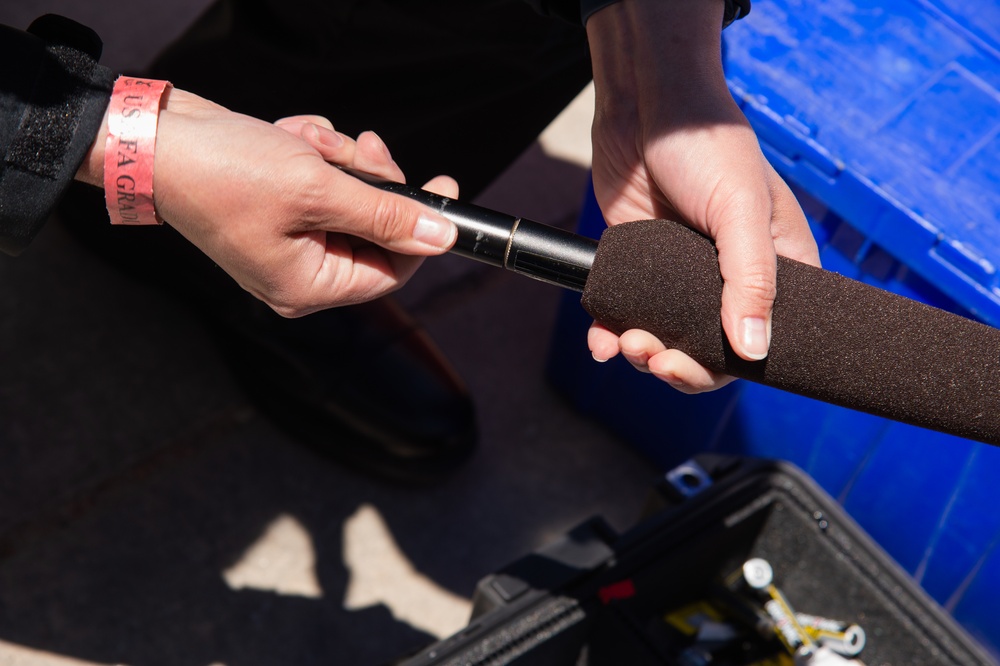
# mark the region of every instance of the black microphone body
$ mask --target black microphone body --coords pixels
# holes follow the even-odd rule
[[[583,291],[597,248],[597,241],[561,229],[431,193],[421,189],[343,168],[342,170],[378,188],[416,200],[454,222],[458,228],[458,237],[451,252],[536,279],[577,291]]]
[[[779,256],[769,355],[762,361],[747,361],[735,355],[722,329],[720,316],[722,285],[715,246],[710,239],[679,223],[661,220],[631,222],[606,229],[599,243],[580,235],[433,194],[411,187],[352,172],[372,185],[422,202],[457,224],[459,237],[452,252],[583,293],[582,305],[591,316],[617,334],[636,327],[651,332],[671,348],[681,350],[709,369],[882,417],[1000,446],[1000,330],[833,273]]]

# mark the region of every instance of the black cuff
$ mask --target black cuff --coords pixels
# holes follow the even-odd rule
[[[618,0],[580,0],[580,23],[585,26],[587,21],[594,13],[603,8],[620,1]]]
[[[733,22],[746,16],[751,11],[751,0],[726,0],[726,5],[723,22],[723,29],[727,27]]]
[[[5,28],[0,29],[0,61],[18,64],[0,73],[0,100],[6,106],[0,125],[0,252],[19,254],[36,235],[75,175],[100,128],[113,85],[111,70],[97,64],[102,42],[92,30],[62,17],[49,15],[36,20],[26,32]]]
[[[616,2],[619,0],[527,0],[529,4],[542,14],[560,18],[569,22],[585,25],[588,18],[599,10]],[[751,0],[725,0],[724,18],[722,28],[727,27],[734,21],[744,17],[750,12]],[[689,0],[693,2],[705,1],[707,0]]]

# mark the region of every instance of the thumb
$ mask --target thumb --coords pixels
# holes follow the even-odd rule
[[[715,238],[723,284],[721,314],[723,328],[736,354],[747,360],[761,360],[767,356],[770,342],[772,313],[776,292],[777,260],[768,220],[758,223],[749,222],[753,215],[742,217],[744,222],[721,226]],[[769,218],[769,214],[762,212],[763,216]]]
[[[354,177],[331,167],[335,185],[325,189],[329,194],[327,213],[319,226],[326,231],[344,233],[364,239],[397,253],[424,256],[442,254],[453,246],[457,238],[457,228],[454,223],[435,211],[412,199],[371,186]],[[451,179],[435,179],[432,184],[446,191],[458,188]]]
[[[426,183],[422,189],[432,193],[452,199],[457,199],[459,196],[459,187],[457,182],[451,177],[442,175],[434,178]]]

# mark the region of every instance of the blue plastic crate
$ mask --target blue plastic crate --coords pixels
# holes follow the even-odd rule
[[[947,0],[899,0],[895,2],[755,0],[752,14],[726,31],[726,66],[730,88],[759,135],[765,154],[798,195],[820,246],[825,269],[1000,327],[1000,3]],[[683,396],[620,361],[596,365],[580,342],[590,321],[572,294],[562,304],[550,358],[550,380],[581,410],[615,430],[666,470],[699,451],[719,451],[790,460],[812,475],[936,599],[984,645],[1000,657],[1000,614],[995,610],[1000,575],[1000,449],[904,425],[742,381],[703,396]],[[605,225],[590,192],[580,221],[580,232],[597,236]]]

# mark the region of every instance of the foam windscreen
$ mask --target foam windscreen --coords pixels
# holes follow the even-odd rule
[[[653,333],[671,348],[679,349],[713,370],[849,408],[1000,446],[1000,330],[800,262],[779,257],[770,351],[766,359],[755,362],[742,360],[733,352],[722,329],[720,315],[722,285],[715,248],[711,240],[678,223],[655,220],[616,225],[604,231],[581,301],[588,313],[617,334],[636,327]]]

